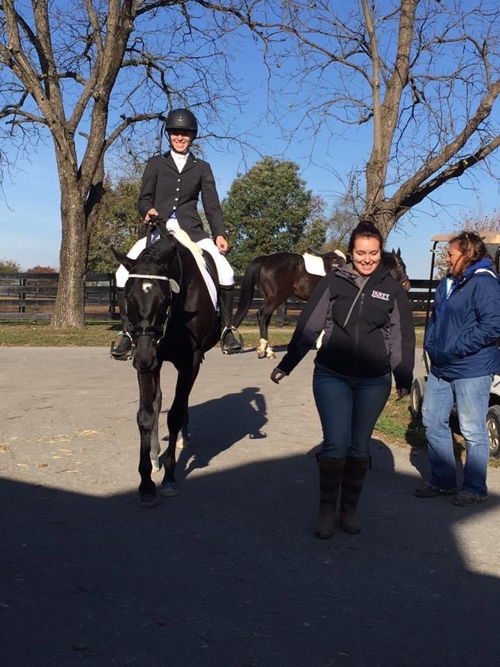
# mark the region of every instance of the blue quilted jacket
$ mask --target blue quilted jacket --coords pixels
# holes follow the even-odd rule
[[[438,285],[435,295],[434,310],[426,333],[424,346],[431,360],[431,372],[434,376],[449,380],[478,377],[500,372],[500,351],[496,343],[500,336],[500,284],[490,258],[484,258],[467,269],[461,281],[450,277],[445,277]]]

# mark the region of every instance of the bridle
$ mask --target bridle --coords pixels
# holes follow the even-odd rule
[[[155,345],[159,345],[165,336],[166,331],[171,312],[172,300],[172,292],[178,291],[178,287],[177,283],[168,277],[164,276],[145,274],[129,274],[128,279],[133,278],[141,279],[166,281],[169,285],[169,289],[168,293],[169,301],[166,312],[164,321],[162,325],[155,325],[143,327],[136,325],[130,327],[130,332],[133,344],[136,345],[136,340],[141,336],[147,336],[152,339]],[[173,284],[177,285],[177,290],[173,289]]]

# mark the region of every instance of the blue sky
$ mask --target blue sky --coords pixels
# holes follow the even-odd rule
[[[3,187],[5,198],[0,201],[0,259],[16,260],[24,270],[36,265],[58,267],[60,235],[59,196],[57,174],[50,147],[39,146],[37,152],[32,152],[30,159],[17,160],[17,173],[5,177]],[[426,278],[428,273],[430,238],[433,234],[453,230],[464,216],[490,215],[498,206],[499,184],[477,167],[472,178],[467,178],[469,189],[465,189],[451,181],[434,194],[434,204],[425,201],[414,211],[413,218],[407,217],[401,220],[398,231],[392,233],[387,245],[400,247],[411,278]],[[301,175],[314,193],[322,196],[330,207],[342,193],[344,185],[329,172],[330,157],[322,167],[318,156],[318,165],[307,164],[305,157],[307,147],[303,145],[289,148],[284,154],[277,150],[279,142],[270,141],[272,128],[268,128],[256,144],[262,151],[295,160],[302,167]],[[204,156],[211,162],[221,198],[225,195],[237,173],[245,170],[240,153],[223,151],[207,149]],[[355,151],[361,153],[363,146],[355,145],[339,147],[338,162],[349,164]],[[249,155],[249,164],[254,163],[259,157]]]
[[[321,131],[317,137],[303,133],[287,145],[279,137],[279,131],[265,111],[267,103],[265,72],[249,41],[243,39],[233,65],[245,88],[240,116],[232,109],[234,130],[248,132],[255,150],[245,149],[245,163],[240,149],[220,141],[215,145],[203,145],[203,155],[212,165],[221,198],[225,195],[235,177],[257,161],[260,154],[293,160],[299,164],[302,177],[314,194],[322,196],[330,209],[343,193],[348,172],[353,166],[362,169],[370,144],[370,125],[359,126],[346,134],[339,128],[330,128],[339,132]],[[29,158],[16,158],[16,169],[10,174],[4,174],[3,195],[0,199],[0,259],[17,261],[23,270],[38,265],[59,267],[60,226],[58,181],[50,139],[45,145],[39,143],[36,149],[31,149]],[[498,207],[499,182],[479,167],[474,167],[463,179],[462,186],[452,181],[436,191],[432,199],[423,202],[409,215],[402,218],[397,231],[392,232],[388,242],[389,247],[400,247],[410,276],[414,278],[426,278],[428,273],[430,238],[435,233],[453,231],[465,216],[480,217],[492,214]],[[500,116],[500,105],[497,101],[493,119],[498,123]],[[292,123],[296,120],[292,109],[286,121]]]

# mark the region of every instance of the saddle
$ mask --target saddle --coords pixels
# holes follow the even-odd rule
[[[195,243],[191,239],[185,231],[181,229],[176,219],[172,218],[165,220],[158,218],[158,222],[165,225],[165,232],[169,234],[173,235],[177,241],[191,252],[197,264],[211,298],[214,307],[217,311],[218,295],[218,280],[215,265],[212,258]],[[158,237],[164,232],[158,230]],[[154,238],[149,239],[149,241],[154,242]]]

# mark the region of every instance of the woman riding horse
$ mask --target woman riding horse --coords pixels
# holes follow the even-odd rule
[[[228,250],[228,243],[214,177],[210,165],[194,156],[189,149],[198,132],[198,124],[194,115],[187,109],[175,109],[169,113],[165,122],[165,131],[168,135],[171,150],[165,154],[153,156],[148,162],[144,171],[138,203],[139,212],[147,225],[153,223],[158,215],[167,220],[167,229],[175,234],[180,229],[187,233],[191,240],[211,255],[215,263],[219,280],[222,317],[224,328],[221,339],[223,352],[229,354],[241,351],[242,345],[235,335],[232,325],[232,315],[234,295],[234,272],[225,256]],[[116,272],[116,282],[118,290],[118,303],[123,324],[122,336],[117,346],[112,349],[112,355],[115,359],[124,360],[130,358],[132,342],[129,330],[129,324],[124,306],[124,288],[129,273],[122,264]],[[203,224],[197,209],[198,200],[200,193],[205,212],[214,240],[210,239],[203,228]],[[145,234],[127,254],[135,259],[146,246]]]

